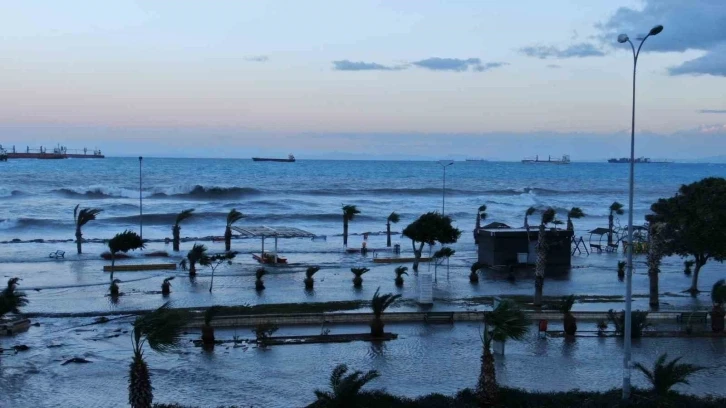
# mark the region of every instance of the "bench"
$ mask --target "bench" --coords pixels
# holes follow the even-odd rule
[[[601,245],[597,244],[592,244],[591,242],[590,247],[591,249],[595,249],[599,252],[602,252],[602,248]]]
[[[701,321],[706,324],[709,312],[702,312],[687,312],[681,313],[677,315],[677,321],[682,323],[685,322],[685,323],[697,321]]]
[[[453,323],[454,319],[454,312],[428,312],[424,317],[424,321],[427,323]]]
[[[49,254],[49,258],[59,259],[62,258],[64,259],[65,251],[60,250],[56,250],[58,251],[52,252]]]

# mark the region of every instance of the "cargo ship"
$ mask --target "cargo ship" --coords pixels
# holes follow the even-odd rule
[[[634,163],[639,164],[652,164],[650,163],[656,164],[660,163],[661,164],[672,163],[672,161],[664,160],[658,160],[654,161],[649,158],[645,157],[639,157],[634,160]],[[608,163],[630,163],[630,158],[624,157],[626,158],[614,158],[608,159]]]
[[[32,149],[28,146],[24,152],[16,150],[15,145],[9,150],[4,149],[2,145],[0,145],[0,150],[7,159],[56,159],[79,158],[106,158],[99,149],[88,150],[87,148],[74,150],[69,150],[64,146],[58,146],[50,151],[41,145],[38,149]]]
[[[521,161],[522,163],[533,164],[545,163],[546,164],[570,164],[570,155],[563,155],[561,159],[554,159],[549,155],[547,160],[540,160],[538,156],[536,156],[533,158],[526,158]]]
[[[265,158],[253,157],[252,160],[256,162],[260,162],[264,161],[271,162],[294,162],[296,161],[295,157],[291,154],[289,154],[287,159],[281,158]]]

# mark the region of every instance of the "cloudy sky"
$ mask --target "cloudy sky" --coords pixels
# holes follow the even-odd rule
[[[6,145],[64,144],[70,147],[98,147],[110,155],[233,157],[294,152],[300,157],[400,158],[473,157],[515,159],[534,154],[570,154],[575,161],[627,155],[630,123],[632,59],[631,49],[615,40],[622,31],[634,39],[658,23],[666,26],[662,33],[646,41],[638,64],[637,125],[639,154],[681,160],[726,153],[726,0],[583,1],[579,0],[518,1],[442,0],[171,1],[2,1],[0,19],[0,143]]]

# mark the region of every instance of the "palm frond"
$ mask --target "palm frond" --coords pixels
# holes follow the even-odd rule
[[[187,254],[187,258],[190,262],[195,263],[201,261],[205,256],[207,251],[207,247],[203,244],[195,243],[192,248]]]
[[[571,294],[571,295],[564,297],[562,297],[558,305],[558,308],[561,313],[566,314],[570,312],[575,302],[575,296]]]
[[[663,353],[656,361],[651,371],[641,363],[637,363],[633,366],[644,375],[653,386],[653,390],[656,395],[663,396],[667,395],[670,390],[674,385],[681,384],[689,384],[688,377],[697,372],[706,368],[692,364],[680,363],[681,357],[675,358],[667,363],[667,353]]]
[[[78,219],[77,215],[80,205],[81,204],[77,204],[74,209],[74,221],[77,225],[77,219]]]
[[[320,267],[316,266],[311,266],[307,268],[305,273],[307,278],[312,278],[316,272],[317,273],[320,269]]]
[[[235,209],[230,210],[230,211],[227,216],[227,227],[230,227],[235,223],[243,218],[244,218],[244,214],[239,211]]]
[[[177,214],[175,221],[175,226],[177,226],[183,221],[191,217],[193,214],[195,210],[193,209],[186,209]]]
[[[478,211],[479,213],[486,212],[487,208],[487,207],[484,203],[484,205],[479,206]]]
[[[388,216],[387,221],[387,222],[392,223],[398,223],[400,220],[400,216],[398,213],[394,212],[393,212]]]
[[[79,211],[77,205],[74,211],[74,217],[77,227],[81,227],[85,225],[89,222],[96,219],[96,216],[102,212],[102,209],[92,208],[84,208]]]
[[[378,287],[372,299],[371,303],[371,307],[375,316],[380,317],[384,311],[403,295],[400,294],[393,295],[395,294],[390,293],[382,295],[379,295],[380,287]]]
[[[497,308],[485,315],[485,320],[490,329],[489,338],[493,340],[502,341],[507,339],[522,340],[528,332],[530,327],[530,323],[523,311],[511,301],[505,300],[499,304]]]
[[[356,276],[359,277],[366,273],[370,271],[370,269],[368,268],[362,267],[364,268],[351,268],[351,272]]]
[[[263,267],[259,267],[261,268],[256,269],[255,274],[257,280],[259,280],[264,276],[268,274],[267,270]]]
[[[541,222],[542,225],[546,225],[554,221],[556,214],[555,210],[552,207],[548,208],[542,213]]]
[[[711,297],[713,305],[723,305],[726,301],[726,280],[722,279],[716,282],[715,282],[712,288],[711,293]]]
[[[611,213],[612,214],[623,215],[624,213],[623,206],[624,205],[616,201],[610,205],[609,209]]]
[[[330,378],[331,393],[318,390],[314,392],[319,401],[326,403],[326,406],[352,407],[356,405],[355,401],[361,390],[367,383],[380,376],[376,370],[372,370],[365,373],[358,371],[345,375],[348,371],[348,367],[342,364],[335,367]]]
[[[394,272],[395,272],[397,277],[399,277],[403,275],[408,275],[407,273],[408,267],[404,266],[399,266],[395,268]]]
[[[577,207],[572,207],[568,212],[568,218],[574,219],[578,219],[584,217],[585,215],[584,211],[581,208]]]
[[[175,279],[175,277],[173,276],[169,277],[168,277],[163,280],[164,283],[169,283],[170,285],[170,281]]]
[[[355,215],[360,214],[360,212],[355,205],[343,205],[342,208],[344,215],[344,217],[348,220],[353,220]]]
[[[109,249],[112,253],[123,252],[125,253],[131,250],[142,249],[145,247],[145,243],[139,235],[134,232],[126,229],[125,231],[116,235],[108,241],[108,245]]]
[[[474,262],[470,268],[471,272],[471,273],[475,273],[481,269],[482,269],[483,266],[484,265],[479,262]]]
[[[19,308],[27,305],[29,302],[25,293],[17,290],[18,283],[20,279],[16,277],[8,280],[7,286],[0,294],[0,315],[11,312],[16,314],[20,314]]]
[[[525,214],[526,216],[530,216],[534,214],[536,212],[536,208],[532,206],[527,209]]]
[[[456,251],[448,247],[442,247],[440,250],[436,251],[433,255],[434,258],[448,258],[452,256],[456,253]]]
[[[172,350],[180,346],[181,342],[182,331],[189,321],[189,313],[183,310],[175,309],[170,308],[169,303],[166,303],[154,311],[137,317],[133,324],[135,336],[145,338],[151,348],[156,351],[163,352]]]
[[[213,319],[223,308],[220,306],[215,305],[210,307],[205,310],[204,317],[204,323],[206,326],[210,326]]]

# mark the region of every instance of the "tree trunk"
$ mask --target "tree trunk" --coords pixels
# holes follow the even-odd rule
[[[345,247],[347,247],[348,235],[348,220],[344,215],[343,226],[343,242]]]
[[[564,323],[563,321],[564,330],[565,334],[569,336],[575,336],[577,329],[577,327],[576,318],[569,312],[564,315]]]
[[[608,245],[612,244],[613,238],[613,227],[614,221],[612,213],[611,213],[608,218],[609,227],[608,230]]]
[[[190,261],[189,264],[189,276],[192,277],[196,276],[196,264],[194,261]]]
[[[534,297],[533,306],[538,307],[542,307],[543,289],[544,277],[539,276],[535,276],[535,293]]]
[[[204,345],[214,345],[215,341],[215,334],[214,327],[205,325],[203,326],[202,327],[202,331],[201,338]]]
[[[161,288],[162,295],[167,296],[170,294],[170,286],[171,286],[169,282],[163,282]]]
[[[649,270],[648,274],[649,280],[649,305],[653,310],[657,310],[659,307],[659,275],[658,270]]]
[[[698,292],[699,294],[698,285],[698,278],[700,270],[705,262],[702,263],[698,258],[696,258],[695,267],[692,276],[692,282],[691,286],[688,290],[688,292],[690,292],[694,297]]]
[[[111,252],[111,265],[110,280],[113,281],[114,270],[115,262],[115,253],[113,252]]]
[[[537,254],[537,258],[535,272],[535,290],[534,301],[533,303],[535,307],[541,307],[542,303],[543,288],[547,259],[547,254],[548,246],[546,238],[546,233],[544,224],[541,224],[538,231]]]
[[[224,237],[225,241],[225,251],[227,252],[231,251],[231,240],[232,234],[231,229],[228,225],[226,228]]]
[[[385,326],[380,317],[374,317],[370,324],[371,334],[372,337],[379,338],[384,336],[384,326]]]
[[[418,269],[424,243],[421,243],[419,248],[417,251],[414,244],[414,261],[412,269],[414,272],[418,272]]]
[[[391,247],[391,226],[389,221],[387,224],[387,247]]]
[[[179,251],[180,231],[180,227],[176,224],[173,228],[173,251]]]
[[[713,332],[724,332],[724,318],[726,314],[722,306],[714,306],[711,313],[711,323]]]
[[[265,287],[263,282],[261,279],[257,279],[255,282],[255,288],[257,291],[261,291],[265,289]]]
[[[310,290],[314,289],[314,279],[312,278],[305,278],[304,282],[306,290]]]
[[[128,401],[132,408],[151,408],[153,401],[153,390],[151,382],[149,370],[147,365],[143,358],[143,354],[134,352],[133,362],[130,364],[129,383],[128,390],[129,392]]]
[[[479,407],[492,407],[496,405],[499,395],[499,388],[496,380],[496,376],[494,358],[489,348],[485,346],[481,360],[481,369],[476,390]]]
[[[81,228],[79,227],[77,227],[75,232],[77,247],[77,252],[78,254],[82,254],[82,237]]]
[[[404,282],[403,278],[401,276],[397,276],[395,279],[395,284],[398,288],[399,287],[403,286]]]

